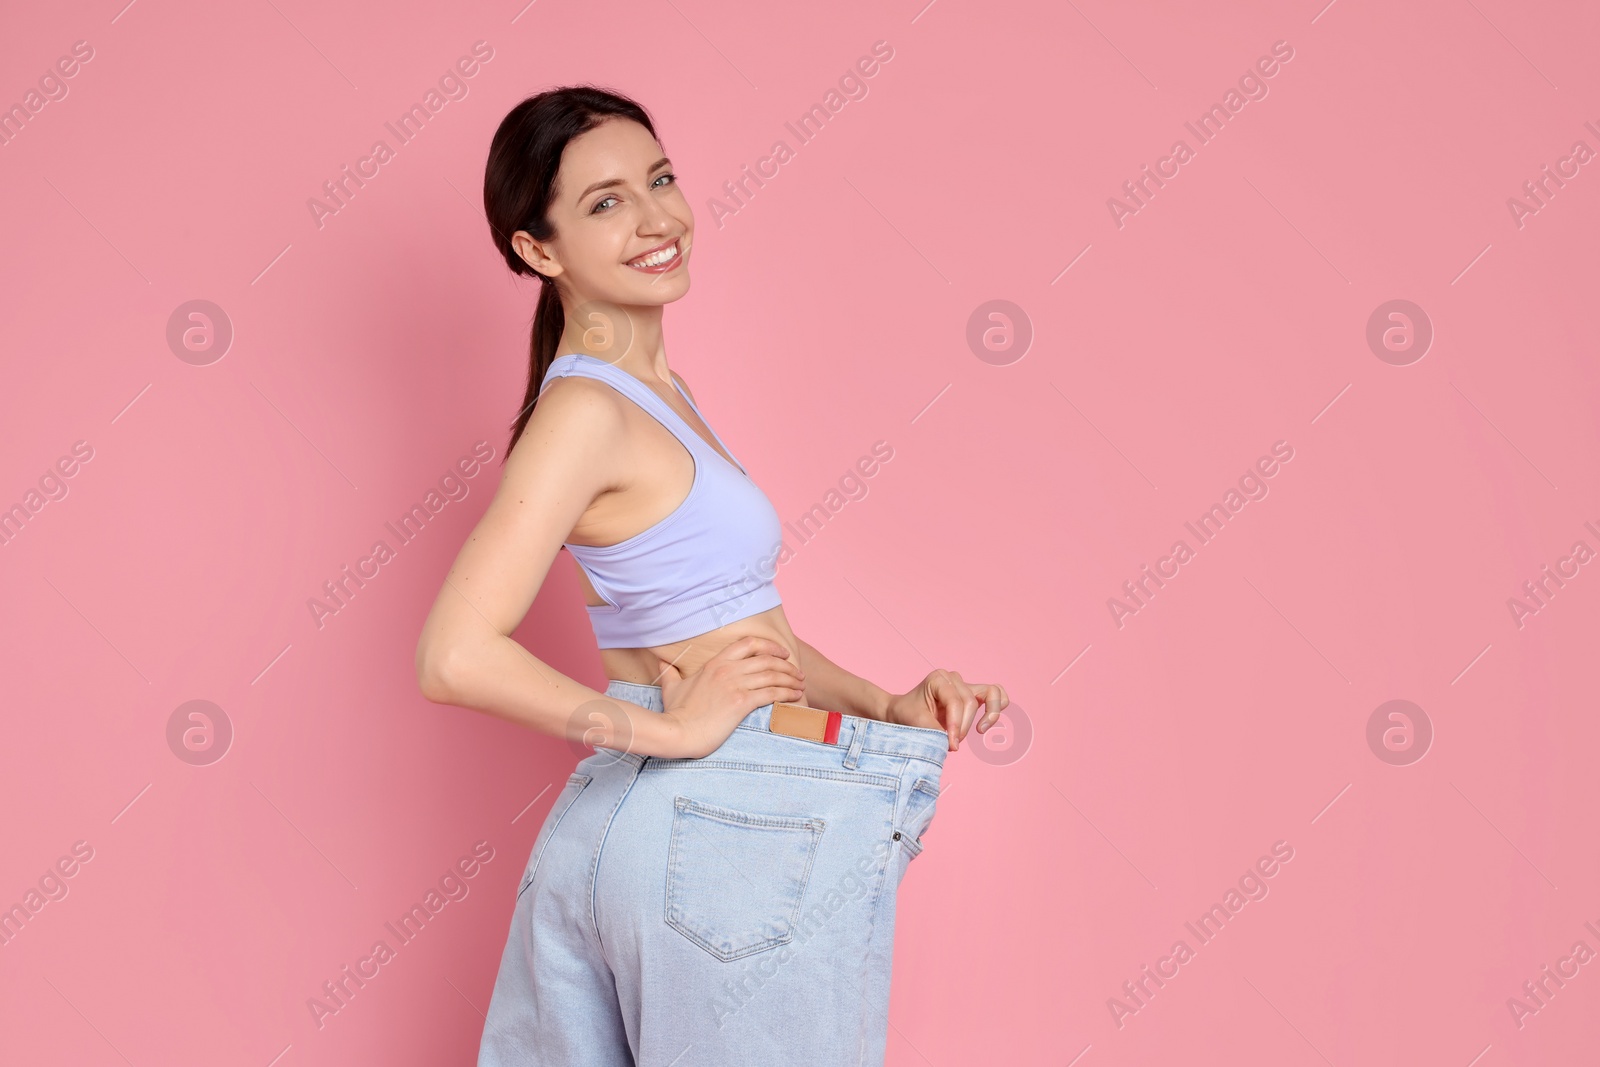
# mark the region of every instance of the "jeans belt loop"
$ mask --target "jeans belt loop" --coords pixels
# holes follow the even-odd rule
[[[854,721],[851,725],[851,740],[843,764],[845,769],[853,769],[858,765],[866,734],[867,720],[859,717],[852,717]]]

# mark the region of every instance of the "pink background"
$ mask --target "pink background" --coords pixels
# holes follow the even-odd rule
[[[1506,1003],[1582,943],[1600,953],[1595,702],[1600,566],[1590,561],[1520,627],[1507,602],[1600,526],[1593,318],[1600,163],[1589,162],[1520,227],[1506,202],[1600,125],[1593,5],[1493,0],[1204,5],[889,3],[782,6],[726,3],[212,4],[13,4],[0,45],[0,103],[18,102],[81,39],[94,55],[0,152],[6,258],[0,507],[18,503],[78,440],[94,454],[0,551],[6,738],[0,749],[0,905],[18,903],[79,840],[93,855],[0,951],[0,1059],[36,1065],[471,1063],[527,852],[575,754],[553,738],[420,697],[411,668],[415,637],[450,560],[490,497],[524,378],[533,289],[496,259],[478,206],[488,139],[514,102],[548,86],[594,80],[649,106],[698,218],[693,291],[668,314],[670,358],[786,520],[816,505],[880,439],[895,455],[779,575],[795,631],[845,666],[899,692],[940,666],[1010,690],[1010,746],[971,739],[951,759],[937,819],[902,891],[888,1062],[1069,1064],[1553,1064],[1593,1057],[1600,1026],[1600,957],[1519,1023]],[[306,604],[481,439],[495,462],[320,629]],[[494,856],[422,934],[320,1028],[306,1004],[480,840]],[[1156,560],[1278,440],[1294,450],[1254,500],[1120,628],[1107,602]],[[517,637],[565,673],[604,685],[570,562],[563,556]],[[221,360],[192,366],[167,346],[167,319],[194,298],[219,304],[236,334]],[[1421,360],[1394,366],[1367,346],[1368,317],[1395,298],[1421,306],[1435,334]],[[1379,760],[1365,732],[1376,707],[1412,700],[1432,723],[1432,748],[1408,766]],[[195,767],[168,746],[168,720],[190,699],[220,706],[234,732],[224,759]],[[384,130],[478,41],[494,54],[409,145]],[[894,54],[809,145],[785,130],[881,39]],[[1294,55],[1207,145],[1185,129],[1280,40]],[[1185,930],[1281,840],[1294,854],[1209,945]],[[966,342],[969,317],[996,298],[1023,309],[1033,344],[982,360]],[[396,156],[319,229],[306,202],[382,137]],[[1106,203],[1182,137],[1196,154],[1120,228]],[[719,229],[710,200],[782,137],[795,157]],[[1182,938],[1195,954],[1132,1015],[1107,1004]]]

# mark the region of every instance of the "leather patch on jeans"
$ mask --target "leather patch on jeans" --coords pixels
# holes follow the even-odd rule
[[[820,742],[825,740],[830,713],[826,710],[779,702],[773,704],[769,725],[770,731]]]

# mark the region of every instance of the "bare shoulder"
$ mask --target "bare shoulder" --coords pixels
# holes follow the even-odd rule
[[[689,397],[691,401],[697,403],[685,379],[675,371],[669,371],[677,383]]]
[[[615,389],[597,380],[574,376],[552,381],[542,392],[515,446],[507,459],[504,480],[516,484],[541,475],[548,477],[552,467],[586,475],[582,480],[594,485],[594,475],[608,475],[627,425],[622,398]]]

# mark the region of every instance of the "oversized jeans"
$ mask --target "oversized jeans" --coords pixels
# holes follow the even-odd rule
[[[715,752],[699,759],[666,759],[601,748],[581,761],[552,805],[519,883],[511,926],[482,1036],[478,1067],[857,1067],[884,1063],[897,891],[932,819],[948,740],[945,732],[844,715],[834,744],[769,731],[771,703],[751,712]],[[660,712],[660,687],[612,681],[605,694]]]

